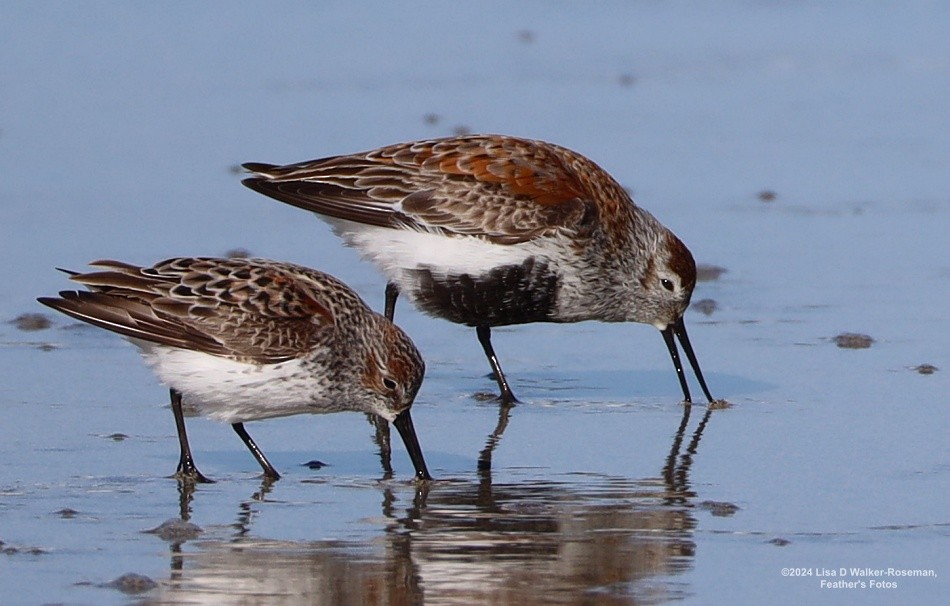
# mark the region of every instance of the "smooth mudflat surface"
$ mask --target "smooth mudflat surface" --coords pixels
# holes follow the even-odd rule
[[[734,3],[497,3],[352,6],[347,2],[272,6],[24,3],[5,7],[0,27],[0,244],[5,266],[0,308],[0,598],[2,604],[633,603],[938,604],[950,591],[948,402],[950,165],[950,11],[940,3]],[[522,402],[501,420],[497,406],[473,395],[495,389],[473,332],[398,306],[397,317],[427,358],[428,372],[412,416],[436,483],[417,488],[401,442],[393,442],[393,476],[386,479],[367,419],[355,414],[254,422],[247,428],[285,478],[262,486],[258,467],[229,427],[192,417],[188,425],[199,468],[218,482],[185,492],[170,478],[178,457],[167,395],[124,340],[49,314],[52,326],[31,332],[5,321],[45,310],[32,300],[70,286],[54,267],[78,268],[98,257],[146,263],[181,254],[221,255],[234,248],[321,268],[347,281],[373,305],[381,308],[383,280],[316,219],[242,188],[233,166],[246,161],[291,162],[461,131],[498,132],[546,139],[574,148],[602,164],[688,244],[699,262],[727,269],[717,280],[699,283],[687,324],[713,393],[733,404],[727,410],[685,409],[663,343],[652,327],[637,325],[535,325],[494,331],[495,346]],[[888,569],[932,571],[935,577],[896,576]],[[477,470],[492,444],[490,472]],[[316,458],[328,464],[318,471],[300,465]]]

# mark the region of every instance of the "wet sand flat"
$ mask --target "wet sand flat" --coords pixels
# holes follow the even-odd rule
[[[0,604],[756,603],[934,604],[947,594],[950,474],[947,398],[950,200],[946,190],[950,12],[941,5],[761,4],[560,4],[528,3],[364,9],[334,4],[277,8],[201,5],[182,11],[156,6],[11,5],[0,25],[8,50],[0,59],[0,162],[0,247],[7,262],[0,306]],[[686,242],[705,271],[685,320],[711,390],[730,407],[684,406],[662,339],[651,326],[589,323],[501,328],[491,336],[520,403],[505,414],[482,393],[496,390],[473,332],[399,305],[395,317],[426,357],[427,374],[412,413],[434,483],[419,486],[398,439],[387,474],[374,429],[360,413],[249,422],[248,429],[284,478],[271,484],[228,426],[190,416],[187,425],[197,465],[218,482],[189,489],[171,478],[179,455],[167,392],[122,339],[50,314],[33,300],[70,287],[55,267],[78,269],[98,257],[145,263],[177,255],[251,254],[317,267],[346,281],[379,311],[385,282],[318,219],[248,191],[233,167],[248,161],[290,162],[461,132],[502,132],[565,144],[601,164]]]

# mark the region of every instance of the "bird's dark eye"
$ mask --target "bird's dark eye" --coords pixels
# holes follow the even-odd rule
[[[661,285],[667,290],[671,292],[675,291],[674,290],[674,285],[672,281],[664,278],[665,279],[661,279]]]
[[[390,378],[387,377],[383,379],[383,386],[390,390],[394,390],[398,387],[396,381]]]

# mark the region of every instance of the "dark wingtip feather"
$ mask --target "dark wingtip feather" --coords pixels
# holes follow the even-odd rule
[[[250,178],[246,178],[241,181],[244,186],[249,188],[260,193],[264,193],[266,195],[267,191],[264,185],[267,181],[267,180],[261,177],[251,177]]]
[[[277,165],[265,163],[252,162],[248,162],[241,165],[245,170],[254,173],[268,173],[278,166]]]
[[[59,291],[59,297],[38,297],[36,300],[40,303],[57,311],[64,314],[83,321],[90,322],[79,310],[83,304],[82,297],[82,293],[75,291]]]
[[[99,292],[81,291],[60,291],[60,298],[40,297],[37,301],[73,318],[129,338],[138,339],[168,346],[207,352],[213,355],[224,355],[228,353],[212,338],[196,333],[190,333],[179,326],[151,315],[149,305]]]
[[[36,301],[48,307],[58,310],[63,300],[59,298],[53,297],[37,297]]]
[[[322,215],[369,225],[384,227],[403,227],[395,217],[392,207],[384,204],[365,204],[357,198],[348,199],[349,192],[330,184],[300,180],[280,181],[258,176],[245,179],[241,183],[251,189],[268,197],[301,209]]]
[[[119,261],[108,259],[99,259],[89,263],[90,267],[117,269],[137,271],[141,269],[139,266]]]

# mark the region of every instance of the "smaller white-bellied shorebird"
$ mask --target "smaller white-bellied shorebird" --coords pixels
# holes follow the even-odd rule
[[[372,310],[348,286],[328,274],[293,264],[257,259],[172,258],[147,268],[114,261],[96,261],[90,265],[99,271],[87,273],[69,272],[71,279],[87,287],[89,291],[62,291],[58,297],[41,297],[37,301],[77,319],[123,335],[140,348],[144,358],[164,384],[168,385],[180,443],[179,478],[208,482],[194,464],[184,425],[182,398],[209,418],[230,423],[262,468],[266,477],[275,479],[280,476],[244,429],[244,422],[298,414],[358,411],[377,415],[397,426],[419,479],[430,479],[409,411],[423,379],[424,363],[417,349],[402,330]]]
[[[673,335],[677,336],[707,399],[713,402],[688,338],[683,318],[696,282],[696,265],[690,252],[680,239],[634,202],[622,186],[590,159],[558,145],[501,135],[476,135],[396,144],[370,151],[280,166],[260,163],[243,164],[254,176],[242,181],[247,187],[281,201],[315,213],[328,221],[338,235],[381,269],[387,278],[386,315],[392,320],[396,296],[403,292],[423,312],[474,328],[498,382],[503,403],[516,401],[491,345],[491,327],[534,322],[574,322],[588,320],[649,323],[661,331],[675,367],[686,403],[692,401]]]

